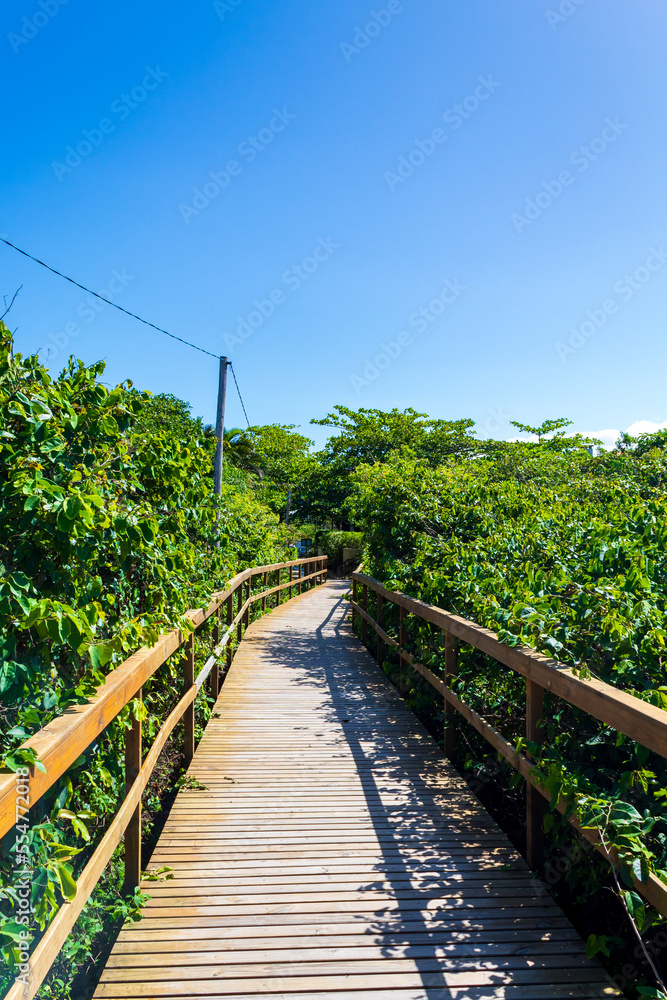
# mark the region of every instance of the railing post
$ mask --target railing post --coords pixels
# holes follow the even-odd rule
[[[293,595],[293,577],[294,579],[293,571],[294,567],[290,564],[288,568],[288,579],[290,583],[288,590],[288,599],[291,600]]]
[[[546,801],[528,778],[526,790],[526,858],[530,869],[541,870],[543,863],[544,846],[543,829],[543,819]],[[543,739],[542,723],[544,716],[544,688],[533,681],[526,679],[526,737],[529,742],[541,743]],[[528,751],[527,756],[532,757]]]
[[[302,591],[302,586],[303,568],[300,563],[297,567],[298,578],[297,591],[298,595],[301,595]]]
[[[277,589],[276,596],[276,607],[279,607],[281,600],[281,591]],[[277,587],[280,587],[282,573],[281,569],[277,569]]]
[[[358,604],[358,585],[356,580],[353,580],[353,596],[352,619],[352,627],[354,630],[355,621],[355,617],[356,611],[354,605]]]
[[[186,764],[190,763],[194,757],[195,747],[195,706],[194,701],[188,706],[184,714],[184,755]],[[186,693],[193,686],[195,678],[194,661],[194,633],[190,633],[186,643],[186,654],[184,662],[184,684]]]
[[[219,673],[219,666],[217,658],[210,674],[210,693],[214,702],[216,701],[220,690]],[[219,626],[220,616],[219,608],[215,614],[215,619],[212,636],[213,650],[217,647],[220,637],[220,630]]]
[[[232,594],[227,598],[226,607],[226,621],[227,627],[231,626],[234,618],[233,603],[233,594]],[[226,661],[228,669],[231,666],[233,653],[232,652],[232,648],[231,635],[230,635],[227,642],[226,651]]]
[[[243,585],[241,582],[238,586],[236,591],[237,595],[237,609],[236,614],[239,615],[243,604]],[[243,620],[241,617],[237,624],[237,640],[240,644],[243,634]]]
[[[367,611],[368,592],[368,588],[366,584],[362,584],[362,606],[364,611]],[[362,643],[366,646],[367,638],[367,623],[366,619],[362,617]]]
[[[455,678],[457,670],[457,646],[455,637],[451,633],[445,632],[445,683],[447,687],[451,687],[452,680]],[[446,756],[451,759],[454,747],[454,730],[453,725],[456,711],[449,701],[445,697],[444,714],[444,747]]]
[[[400,606],[399,617],[399,644],[403,650],[406,648],[407,638],[407,632],[405,622],[408,612],[403,606]],[[398,666],[398,686],[400,692],[402,671],[405,662],[402,656],[399,653]]]
[[[251,595],[251,591],[252,577],[249,577],[245,585],[245,601],[249,600]],[[250,605],[247,606],[244,616],[244,623],[246,630],[249,626],[250,620]]]
[[[377,594],[376,622],[381,629],[383,626],[383,612],[384,598],[379,594]],[[377,636],[376,655],[376,659],[379,665],[382,660],[383,643],[378,632]]]
[[[263,578],[263,588],[265,592],[268,588],[268,575],[269,577],[268,571],[265,570]],[[262,611],[265,612],[267,604],[267,599],[265,595],[262,600]]]
[[[141,881],[141,802],[139,802],[133,814],[125,833],[124,847],[125,859],[124,890],[125,895],[134,893],[135,888],[139,886]],[[125,795],[127,796],[141,769],[142,761],[142,722],[133,715],[131,729],[126,730],[125,741]],[[142,690],[137,695],[137,700],[142,701]]]

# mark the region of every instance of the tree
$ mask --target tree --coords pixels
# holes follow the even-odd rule
[[[537,436],[538,440],[538,444],[542,444],[542,440],[546,435],[551,435],[555,438],[562,438],[566,435],[562,429],[572,424],[572,421],[565,418],[558,418],[554,419],[546,419],[538,428],[515,421],[510,421],[511,425],[517,427],[521,432],[531,434]]]
[[[153,435],[165,432],[171,433],[174,439],[187,440],[200,440],[209,439],[213,434],[213,428],[203,425],[202,418],[193,418],[190,413],[191,405],[170,394],[157,394],[153,395],[133,390],[133,394],[141,403],[135,427],[139,434]]]
[[[362,465],[372,465],[388,461],[392,455],[401,453],[417,456],[435,467],[453,457],[472,454],[479,448],[472,435],[473,420],[467,419],[454,421],[434,420],[412,409],[386,411],[362,408],[356,411],[339,404],[323,419],[311,421],[315,425],[331,427],[338,431],[314,457],[314,462],[307,468],[296,489],[296,503],[305,515],[323,523],[330,521],[334,526],[344,529],[349,527],[349,517],[345,504],[352,492],[352,475]]]
[[[242,470],[262,476],[263,472],[261,461],[255,450],[253,440],[250,433],[237,428],[233,428],[224,430],[223,439],[223,454],[233,466]]]
[[[257,488],[258,495],[274,512],[284,516],[288,492],[305,476],[309,467],[313,462],[310,451],[314,441],[295,431],[295,425],[272,424],[252,427],[247,431],[252,440],[258,462],[261,466],[263,474]],[[298,517],[298,509],[293,511]]]

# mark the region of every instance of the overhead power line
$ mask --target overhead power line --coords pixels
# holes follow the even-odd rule
[[[5,238],[0,236],[0,241],[17,252],[84,291],[143,324],[173,339],[182,343],[203,354],[219,360],[219,356],[164,329],[117,304],[47,264],[38,258],[18,247]],[[229,362],[239,398],[248,427],[250,427],[250,423],[232,363]],[[12,300],[11,306],[18,293],[17,291]]]
[[[54,268],[27,252],[16,246],[5,238],[0,237],[0,241],[24,256],[45,268],[52,273],[62,278],[89,294],[90,294],[116,309],[161,333],[188,346],[197,351],[218,360],[219,356],[164,329],[115,303]]]
[[[230,361],[229,366],[231,370],[244,414],[249,429],[250,423],[243,400],[238,383],[233,365]]]

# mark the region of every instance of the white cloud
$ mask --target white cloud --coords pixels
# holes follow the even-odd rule
[[[621,431],[617,429],[606,429],[595,431],[584,431],[580,433],[584,436],[600,439],[607,450],[612,450],[616,442],[621,436]],[[635,437],[643,433],[652,433],[667,428],[667,421],[661,423],[657,423],[646,420],[638,420],[629,426],[626,431],[630,436]]]
[[[582,436],[598,439],[602,441],[604,447],[608,450],[612,450],[621,433],[618,429],[604,429],[603,430],[591,431],[581,431]]]
[[[622,433],[619,429],[607,428],[599,430],[568,431],[566,436],[570,437],[580,434],[584,437],[599,439],[606,450],[613,450]],[[644,420],[638,420],[629,426],[626,431],[632,438],[644,433],[654,433],[659,430],[667,429],[667,421],[660,423]],[[507,442],[537,442],[537,436],[526,434],[519,437],[506,438]]]
[[[642,433],[654,433],[659,430],[667,428],[667,421],[660,423],[656,423],[645,420],[639,420],[634,423],[627,429],[627,433],[633,436],[637,436]]]

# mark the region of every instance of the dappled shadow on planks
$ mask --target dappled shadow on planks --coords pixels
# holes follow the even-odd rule
[[[359,916],[368,934],[382,941],[380,952],[388,959],[399,957],[412,960],[425,990],[449,991],[447,969],[485,971],[484,986],[547,982],[554,978],[572,981],[572,996],[583,996],[578,979],[600,981],[601,971],[586,960],[580,943],[564,931],[565,947],[551,933],[552,901],[454,770],[444,762],[439,749],[354,636],[346,620],[348,606],[343,596],[345,585],[339,585],[340,595],[314,633],[294,627],[263,636],[257,656],[282,663],[292,686],[328,695],[317,707],[318,726],[306,727],[312,737],[326,737],[331,759],[352,757],[382,858],[373,865],[378,879],[360,878],[357,889],[365,893],[389,893],[400,907],[385,906]],[[518,920],[505,915],[512,904],[524,913]],[[338,725],[340,735],[332,741],[330,726]],[[501,844],[501,851],[495,863],[493,849]],[[454,967],[446,959],[454,954],[458,957]]]
[[[582,942],[509,843],[352,633],[346,618],[345,584],[336,582],[293,601],[253,624],[242,643],[189,772],[207,788],[180,792],[150,865],[173,865],[175,880],[145,886],[152,895],[143,922],[123,930],[96,995],[107,1000],[129,997],[198,997],[249,1000],[265,995],[294,1000],[549,1000],[606,996],[601,969],[585,958]]]

